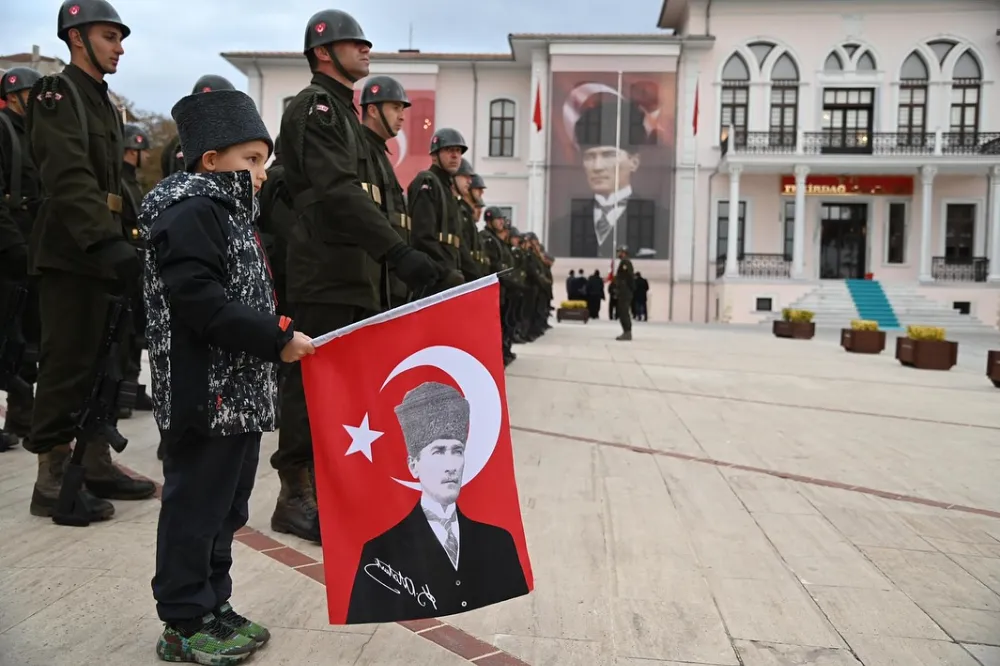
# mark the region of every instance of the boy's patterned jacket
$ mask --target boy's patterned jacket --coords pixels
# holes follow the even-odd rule
[[[257,212],[250,171],[197,174],[178,172],[161,181],[143,200],[139,226],[146,241],[144,295],[147,319],[146,337],[152,376],[152,397],[155,418],[160,430],[179,436],[192,429],[195,434],[214,437],[268,431],[275,428],[276,368],[283,347],[292,336],[292,322],[275,314],[275,299],[270,271],[253,225]]]

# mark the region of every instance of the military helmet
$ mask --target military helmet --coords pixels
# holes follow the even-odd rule
[[[509,229],[509,235],[511,238],[516,237],[520,237],[522,236],[519,230],[515,227],[511,225],[511,226],[506,227]]]
[[[321,46],[343,41],[356,41],[366,44],[370,49],[372,44],[365,35],[360,25],[355,18],[346,12],[339,10],[329,9],[317,12],[308,21],[304,39],[303,53],[309,53],[312,49]]]
[[[457,147],[461,148],[463,154],[469,149],[462,134],[456,130],[451,128],[440,128],[432,136],[429,153],[432,155],[444,148]]]
[[[384,75],[371,76],[364,85],[360,98],[360,106],[385,102],[398,102],[403,104],[404,108],[412,106],[401,83],[392,77]]]
[[[475,175],[471,164],[467,159],[463,158],[457,171],[455,175],[460,176],[467,176],[471,177]]]
[[[506,219],[504,212],[499,207],[495,206],[491,206],[485,209],[483,220],[487,222],[490,222],[496,219]]]
[[[471,189],[486,189],[486,185],[484,180],[481,175],[477,174],[472,174],[472,180],[470,186]]]
[[[27,67],[15,67],[4,73],[1,81],[0,79],[0,98],[4,98],[8,95],[31,89],[34,85],[42,76],[38,71]]]
[[[525,234],[524,234],[523,238],[528,241],[534,241],[538,239],[537,234],[534,232],[529,232]]]
[[[627,253],[629,248],[625,245],[619,245],[617,249],[617,252],[623,252]]]
[[[122,33],[122,39],[127,38],[131,31],[122,21],[119,15],[112,5],[106,0],[65,0],[59,9],[57,27],[57,35],[62,41],[67,41],[69,30],[73,28],[80,28],[87,25],[97,23],[108,23],[118,26]]]
[[[208,74],[199,78],[194,85],[191,94],[193,94],[223,90],[235,90],[234,86],[229,80],[224,77],[217,75]]]
[[[148,137],[140,126],[133,124],[128,124],[124,126],[124,146],[126,149],[139,150],[149,150],[150,148]]]

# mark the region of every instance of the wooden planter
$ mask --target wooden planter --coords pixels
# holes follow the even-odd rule
[[[773,321],[773,332],[776,337],[799,339],[813,339],[815,332],[815,324],[812,322],[792,322],[780,320]]]
[[[587,323],[589,319],[589,311],[585,308],[558,308],[556,311],[557,322],[560,322],[564,320],[571,321],[580,321]]]
[[[886,335],[884,331],[859,330],[849,329],[842,329],[841,336],[841,346],[848,352],[868,354],[879,354],[885,349]]]
[[[995,387],[1000,388],[1000,351],[994,351],[988,351],[987,368],[986,375],[991,380]]]
[[[901,364],[919,369],[938,370],[950,370],[957,362],[958,343],[950,341],[940,341],[914,340],[908,337],[899,337],[896,341],[896,358]]]

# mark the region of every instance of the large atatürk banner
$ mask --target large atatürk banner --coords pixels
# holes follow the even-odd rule
[[[495,275],[407,305],[338,332],[330,340],[318,339],[318,350],[302,367],[313,440],[330,623],[335,624],[377,623],[426,618],[459,613],[527,594],[533,586],[516,487],[506,401],[499,315],[499,286]]]
[[[627,245],[632,256],[650,256],[654,251],[656,259],[669,259],[674,157],[675,72],[627,72],[622,75],[619,118],[618,73],[555,72],[552,76],[552,104],[547,249],[556,256],[614,257],[615,245]]]
[[[407,108],[403,127],[397,136],[387,142],[390,160],[393,164],[397,178],[405,191],[417,173],[428,168],[430,164],[429,149],[432,136],[434,132],[435,102],[436,94],[434,90],[406,90],[411,106]],[[360,90],[355,90],[354,100],[357,106],[360,99]]]

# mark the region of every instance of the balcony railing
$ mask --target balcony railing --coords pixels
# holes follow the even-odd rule
[[[920,155],[1000,155],[1000,132],[879,132],[831,130],[812,132],[753,132],[731,127],[721,138],[721,155],[863,155],[886,156]]]
[[[791,257],[783,254],[753,253],[749,253],[738,256],[738,268],[740,277],[746,277],[768,279],[786,279],[791,277]],[[722,277],[725,271],[726,257],[724,253],[716,259],[716,278]]]
[[[989,259],[984,257],[955,258],[951,257],[932,257],[931,273],[934,280],[939,281],[962,282],[986,282],[989,271]]]

